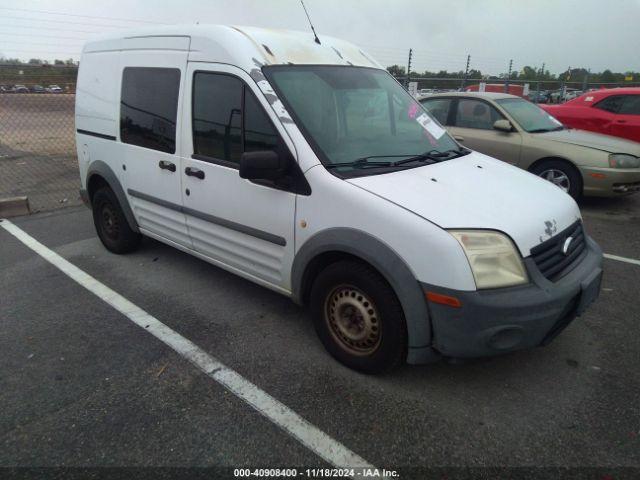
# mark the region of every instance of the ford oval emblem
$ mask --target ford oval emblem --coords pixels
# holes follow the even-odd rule
[[[573,238],[572,237],[568,237],[565,241],[562,248],[562,252],[565,256],[568,255],[570,245],[573,240]]]

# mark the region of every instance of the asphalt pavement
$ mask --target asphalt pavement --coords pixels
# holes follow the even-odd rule
[[[640,472],[640,265],[605,259],[603,289],[599,300],[547,347],[453,365],[443,362],[421,366],[406,366],[383,376],[365,376],[339,365],[324,350],[316,336],[307,311],[279,295],[148,238],[134,254],[119,256],[106,252],[95,235],[89,209],[72,206],[58,211],[11,219],[14,224],[65,259],[115,291],[285,405],[335,441],[379,468],[399,469],[403,478],[426,478],[426,468],[440,468],[439,475],[463,467],[595,467],[598,475],[616,472],[611,478],[635,478]],[[330,467],[328,463],[285,430],[190,363],[185,358],[53,266],[5,230],[0,229],[0,467],[284,467]],[[584,201],[582,207],[586,228],[608,254],[640,260],[640,196],[620,199]]]

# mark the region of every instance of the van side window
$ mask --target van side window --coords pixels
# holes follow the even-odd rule
[[[175,153],[177,112],[180,78],[180,70],[167,68],[127,67],[123,70],[120,112],[120,137],[122,142],[173,154]]]
[[[193,136],[194,154],[228,162],[238,165],[242,152],[242,138],[241,134],[242,120],[242,105],[243,83],[238,79],[228,75],[197,72],[194,77],[193,92]]]

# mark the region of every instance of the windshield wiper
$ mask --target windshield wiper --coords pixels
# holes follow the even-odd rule
[[[424,162],[430,160],[434,163],[463,156],[470,153],[472,151],[465,149],[449,149],[451,150],[441,151],[434,150],[417,155],[407,159],[394,162],[392,166],[397,166],[402,165],[416,161]]]
[[[470,150],[464,149],[452,149],[442,152],[434,150],[422,154],[400,155],[375,155],[359,158],[350,162],[342,162],[329,164],[324,167],[328,169],[342,167],[351,167],[355,169],[391,167],[399,166],[416,161],[423,162],[429,160],[436,162],[458,157],[470,153]],[[393,162],[389,161],[369,161],[369,159],[376,158],[395,158],[398,157],[410,157],[403,160]]]
[[[393,166],[397,162],[385,161],[369,161],[369,159],[374,158],[385,158],[408,157],[413,155],[371,155],[373,156],[362,157],[350,162],[345,162],[333,163],[325,165],[325,168],[330,169],[340,167],[365,168],[386,167]]]

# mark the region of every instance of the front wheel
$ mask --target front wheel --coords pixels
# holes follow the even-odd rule
[[[332,356],[348,367],[367,373],[378,373],[390,370],[402,363],[406,357],[407,332],[405,319],[401,305],[393,290],[380,274],[367,265],[353,261],[342,261],[330,265],[319,274],[314,283],[311,294],[311,307],[315,328],[323,344]]]
[[[548,160],[540,163],[533,168],[531,172],[552,183],[570,195],[577,200],[582,195],[582,179],[577,169],[567,162],[559,160]]]

